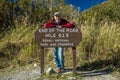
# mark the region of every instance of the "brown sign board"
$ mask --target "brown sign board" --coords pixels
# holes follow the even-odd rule
[[[40,47],[76,47],[78,45],[82,38],[82,35],[79,29],[80,28],[74,27],[76,28],[38,28],[36,32],[35,33],[35,40]]]

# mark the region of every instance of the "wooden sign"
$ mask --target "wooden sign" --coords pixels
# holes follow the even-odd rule
[[[82,38],[82,35],[79,29],[77,27],[75,28],[38,28],[38,29],[35,33],[35,40],[38,44],[40,47],[41,56],[40,54],[41,68],[41,74],[44,73],[44,47],[72,47],[73,57],[73,72],[75,75],[76,71],[76,46],[78,45]]]
[[[80,28],[74,27],[76,28],[38,28],[38,29],[35,33],[35,40],[38,44],[40,47],[76,47],[78,45],[82,38],[82,35],[79,29]]]

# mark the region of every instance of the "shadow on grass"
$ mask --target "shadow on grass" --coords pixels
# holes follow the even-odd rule
[[[76,69],[78,74],[79,74],[83,77],[93,76],[97,76],[102,75],[109,74],[114,71],[114,66],[112,61],[108,60],[109,61],[102,60],[101,61],[89,63],[85,63],[84,65],[80,66],[79,65]],[[65,74],[66,73],[72,72],[73,69],[71,68],[66,68],[65,70]]]
[[[79,75],[79,73],[81,77],[85,77],[94,76],[104,75],[109,74],[115,69],[108,67],[107,68],[95,70],[87,71],[88,70],[84,71],[77,70],[77,74]],[[63,74],[67,74],[72,73],[73,69],[71,68],[66,68]]]
[[[96,70],[108,67],[113,67],[117,68],[120,67],[119,64],[119,60],[115,59],[116,60],[101,60],[89,63],[90,62],[83,64],[85,65],[79,66],[78,65],[77,70],[80,71],[84,71],[88,70],[86,71]]]

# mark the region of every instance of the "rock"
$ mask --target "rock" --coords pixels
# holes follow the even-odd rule
[[[50,67],[46,70],[46,74],[50,74],[55,73],[55,72],[52,67]]]
[[[76,77],[68,77],[68,80],[76,80]]]
[[[37,65],[38,64],[34,63],[34,67],[37,67]]]

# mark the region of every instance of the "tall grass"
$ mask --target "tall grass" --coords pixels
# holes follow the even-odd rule
[[[81,61],[81,59],[83,59],[82,61],[85,61],[83,62],[78,62],[78,64],[81,63],[85,63],[86,61],[88,62],[103,61],[103,60],[107,62],[105,63],[109,63],[109,62],[106,61],[110,61],[110,63],[111,64],[114,66],[118,67],[119,65],[120,67],[120,62],[119,64],[120,60],[119,58],[120,56],[120,41],[119,43],[120,39],[120,25],[119,25],[115,23],[107,24],[107,23],[101,26],[92,26],[84,25],[86,26],[81,26],[82,36],[83,34],[82,42],[79,44],[78,49],[78,54],[80,53],[79,58],[82,58],[78,60]]]
[[[119,55],[120,57],[120,41],[119,43],[120,39],[120,31],[119,33],[120,27],[115,24],[112,25],[106,25],[102,27],[101,27],[99,35],[96,40],[96,42],[93,49],[95,54],[97,54],[99,56],[101,55],[101,57],[99,57],[101,59],[102,56],[102,59],[115,59],[116,62],[118,58]]]
[[[4,55],[0,57],[5,58],[9,59],[8,60],[8,63],[10,66],[10,62],[14,61],[16,63],[14,63],[15,65],[11,65],[11,66],[15,66],[16,65],[17,64],[22,65],[33,61],[34,60],[37,53],[35,53],[35,49],[34,38],[34,33],[38,26],[37,25],[33,26],[30,26],[28,27],[23,24],[19,25],[15,25],[17,26],[13,29],[12,28],[10,32],[9,30],[9,34],[6,34],[6,36],[0,40],[0,45],[1,43],[0,50],[1,56],[2,54]],[[0,66],[4,66],[6,65],[0,64]]]

